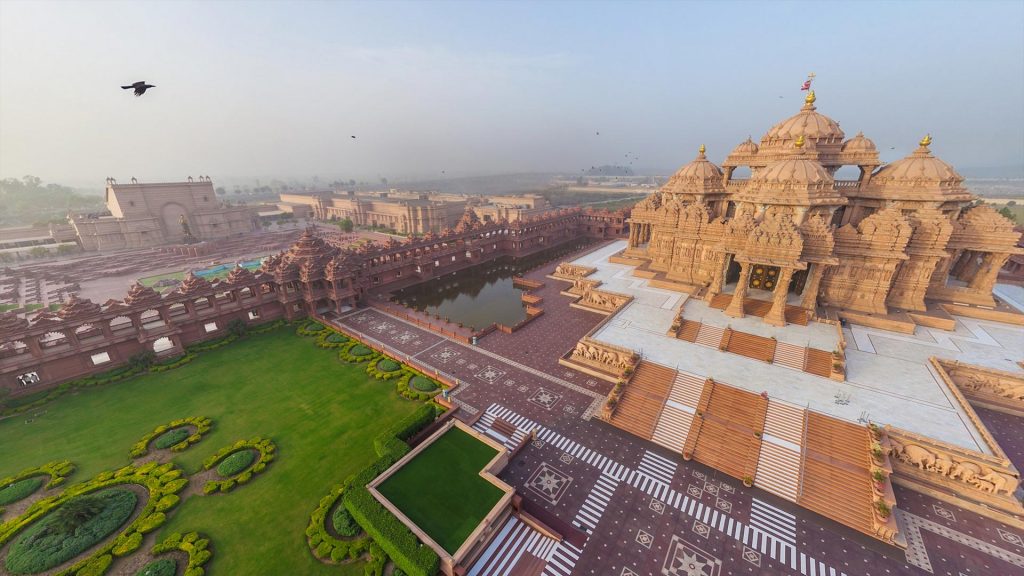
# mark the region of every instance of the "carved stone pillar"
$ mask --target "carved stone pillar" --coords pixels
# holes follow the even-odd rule
[[[959,279],[968,283],[972,283],[974,278],[982,267],[983,267],[988,254],[984,254],[982,258],[979,259],[979,254],[975,252],[969,252],[969,258],[961,270],[957,275]]]
[[[42,347],[39,341],[39,336],[31,336],[21,340],[25,343],[33,357],[38,358],[42,357],[43,353]]]
[[[722,292],[723,288],[726,271],[731,261],[731,254],[726,254],[718,267],[716,268],[715,273],[705,295],[705,299],[708,303],[712,300],[714,296]]]
[[[823,265],[817,263],[809,264],[810,268],[807,281],[805,285],[802,297],[801,307],[810,311],[815,311],[817,304],[817,298],[824,270]]]
[[[970,282],[969,287],[973,290],[987,293],[991,293],[997,278],[999,272],[1002,267],[1009,258],[1009,254],[1005,254],[985,253],[982,263],[974,275]]]
[[[771,308],[766,315],[764,319],[766,323],[778,326],[786,326],[785,313],[789,285],[793,274],[793,268],[782,268],[780,276],[773,293],[773,303]]]
[[[732,317],[741,318],[744,316],[743,307],[743,303],[749,282],[750,266],[749,262],[740,262],[741,268],[739,278],[733,296],[732,300],[724,312],[727,315]]]

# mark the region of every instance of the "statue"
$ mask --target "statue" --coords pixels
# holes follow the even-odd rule
[[[189,244],[200,242],[197,238],[193,236],[190,230],[190,227],[185,215],[181,214],[178,219],[179,223],[182,227],[184,238],[184,243]]]

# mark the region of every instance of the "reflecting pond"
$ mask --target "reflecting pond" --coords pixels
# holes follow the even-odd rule
[[[391,293],[392,300],[410,308],[423,311],[475,329],[480,329],[496,322],[510,327],[526,318],[525,307],[520,299],[523,291],[513,286],[513,277],[546,263],[557,260],[590,244],[591,239],[581,239],[522,258],[504,257],[486,263],[429,280]]]

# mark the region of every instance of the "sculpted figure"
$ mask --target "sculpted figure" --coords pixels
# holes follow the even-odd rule
[[[948,475],[951,469],[953,464],[951,460],[947,459],[944,455],[938,455],[935,460],[933,464],[931,469],[935,472],[939,473],[943,475]]]
[[[956,462],[949,477],[959,479],[965,482],[970,483],[981,470],[980,466],[972,462]]]
[[[1008,481],[1008,477],[996,472],[990,468],[984,467],[981,474],[974,478],[975,485],[984,490],[991,492],[998,492],[1005,491]],[[986,489],[988,485],[991,485],[991,490]],[[1016,485],[1012,486],[1015,490]]]
[[[904,449],[903,453],[905,457],[905,462],[912,464],[923,470],[929,469],[933,464],[935,460],[935,455],[929,451],[919,446],[913,445],[907,445]]]

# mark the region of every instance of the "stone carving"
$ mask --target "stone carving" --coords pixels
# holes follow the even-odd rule
[[[637,356],[634,352],[598,342],[585,337],[577,343],[572,353],[571,357],[575,360],[590,364],[596,364],[618,373],[622,373],[633,368],[637,362]]]
[[[596,308],[603,311],[613,311],[627,303],[632,297],[598,290],[591,285],[588,285],[583,288],[582,296],[578,302],[580,304],[589,307]]]
[[[568,279],[575,279],[584,277],[592,273],[597,269],[563,262],[558,265],[553,273],[553,276]]]
[[[959,454],[945,452],[938,446],[925,447],[917,444],[904,443],[905,438],[895,439],[890,431],[889,439],[890,445],[890,455],[899,462],[916,467],[920,470],[938,475],[952,480],[956,480],[977,490],[996,495],[1006,495],[1012,497],[1019,484],[1019,477],[1015,470],[1008,468],[997,470],[989,464],[968,459]]]

